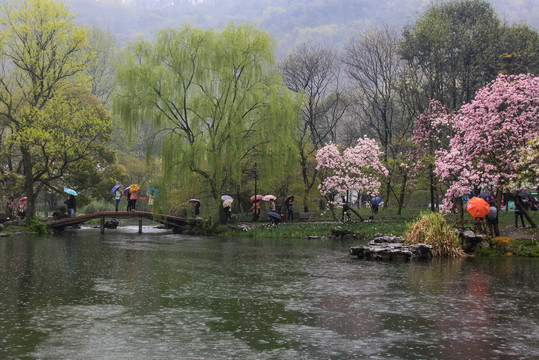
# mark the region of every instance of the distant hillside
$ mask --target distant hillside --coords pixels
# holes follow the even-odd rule
[[[382,0],[375,1],[369,0],[208,0],[63,0],[70,6],[71,10],[79,14],[78,21],[86,25],[94,24],[111,30],[121,42],[138,39],[138,37],[151,38],[157,30],[167,27],[178,27],[185,23],[204,28],[220,28],[231,22],[240,23],[255,23],[278,40],[278,56],[282,56],[295,45],[308,41],[320,43],[330,47],[336,47],[348,38],[371,26],[389,24],[399,28],[414,21],[417,15],[422,13],[429,2],[424,0],[402,0],[398,1]],[[492,0],[491,2],[501,18],[511,23],[523,21],[539,29],[539,0]]]

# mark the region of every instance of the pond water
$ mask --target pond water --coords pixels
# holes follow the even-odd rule
[[[220,238],[183,236],[146,226],[139,236],[137,226],[125,226],[102,234],[96,229],[85,228],[55,236],[37,237],[25,236],[0,239],[0,359],[359,359],[539,359],[539,259],[511,258],[480,258],[436,260],[427,262],[393,263],[369,262],[348,257],[348,248],[358,243],[327,240]]]

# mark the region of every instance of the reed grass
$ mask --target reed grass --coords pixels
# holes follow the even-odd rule
[[[409,224],[404,236],[406,245],[422,243],[432,246],[433,255],[436,257],[458,257],[466,255],[461,247],[461,243],[459,238],[451,227],[447,222],[445,217],[439,213],[423,213],[419,220]]]

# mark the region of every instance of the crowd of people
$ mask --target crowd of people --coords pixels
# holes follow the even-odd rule
[[[265,197],[258,195],[251,198],[252,204],[250,211],[252,212],[252,222],[258,222],[262,209],[261,203],[267,203],[269,219],[272,224],[277,224],[284,220],[294,222],[294,203],[295,197],[291,195],[285,198],[282,206],[276,204],[276,197],[269,195]],[[495,237],[500,236],[499,223],[499,209],[494,195],[487,193],[477,195],[488,203],[488,212],[480,217],[475,217],[474,224],[476,230],[483,231],[484,224],[490,236]],[[524,212],[539,209],[539,200],[526,191],[520,191],[512,194],[512,199],[514,203],[514,227],[518,229],[519,225],[523,228],[527,227]],[[121,185],[116,185],[111,192],[115,202],[115,212],[119,211],[121,199],[125,196],[127,203],[126,211],[136,211],[139,189],[138,185],[132,185],[124,189],[122,194]],[[27,202],[27,197],[22,197],[8,196],[6,209],[13,218],[16,214],[21,220],[25,217]],[[68,193],[68,197],[64,202],[67,208],[67,216],[76,217],[77,206],[76,193]],[[224,195],[222,204],[226,222],[232,222],[232,197]],[[353,211],[344,195],[342,195],[340,202],[342,209],[341,221],[351,220],[350,212]],[[383,200],[379,196],[370,200],[371,216],[378,213],[379,206]],[[153,212],[153,202],[157,195],[157,190],[149,188],[146,193],[148,202]],[[195,217],[199,217],[201,210],[201,202],[197,199],[189,200],[194,206],[193,212]],[[508,201],[505,201],[506,206]]]
[[[498,208],[496,199],[494,195],[490,193],[482,193],[477,195],[488,203],[488,212],[483,216],[477,216],[474,220],[474,227],[476,231],[481,232],[483,231],[483,226],[486,222],[486,231],[490,237],[500,237],[499,222],[499,213],[500,209]],[[525,229],[526,225],[523,212],[527,212],[531,210],[537,210],[539,207],[539,200],[526,191],[518,191],[512,194],[512,198],[514,205],[514,227],[519,228],[519,220],[520,218],[521,227]],[[506,206],[508,205],[506,201]]]

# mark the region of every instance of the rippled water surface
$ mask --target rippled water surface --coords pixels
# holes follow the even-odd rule
[[[225,239],[188,237],[145,226],[142,236],[137,233],[138,228],[129,226],[101,235],[97,229],[84,229],[47,237],[14,237],[0,239],[0,358],[55,359],[448,359],[539,359],[539,259],[520,258],[439,260],[423,263],[378,263],[348,258],[348,247],[358,244],[323,240]]]

